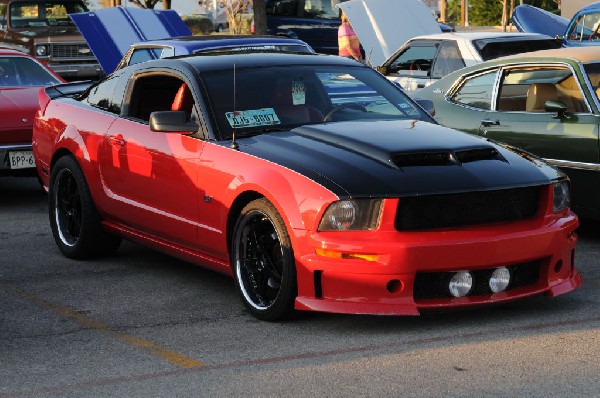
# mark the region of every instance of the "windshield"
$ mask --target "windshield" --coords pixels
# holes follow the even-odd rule
[[[586,14],[580,16],[577,20],[572,26],[571,29],[567,35],[568,40],[573,41],[595,41],[600,40],[600,13],[592,13]]]
[[[2,57],[0,60],[0,86],[4,87],[19,86],[45,86],[60,83],[58,79],[47,71],[42,66],[32,59],[24,57]]]
[[[296,66],[253,68],[237,69],[235,79],[235,94],[233,70],[204,73],[203,78],[218,130],[222,139],[230,139],[234,128],[237,136],[249,135],[267,131],[291,129],[306,124],[315,124],[327,122],[361,120],[417,119],[429,121],[433,120],[408,98],[403,92],[372,69],[364,67],[352,67],[334,66],[320,67],[304,65]]]
[[[70,13],[78,13],[88,11],[83,2],[45,1],[20,1],[10,3],[10,27],[15,28],[40,27],[51,26],[60,26],[73,25],[68,15]]]

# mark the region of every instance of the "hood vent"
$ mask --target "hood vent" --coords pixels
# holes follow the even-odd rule
[[[457,163],[452,158],[452,152],[429,152],[425,153],[408,153],[392,154],[392,161],[399,167],[424,166],[444,166]]]
[[[495,148],[478,148],[476,149],[472,149],[460,151],[455,151],[455,157],[459,163],[465,163],[484,160],[497,160],[506,161]]]
[[[406,167],[421,166],[447,166],[485,160],[495,160],[506,161],[502,155],[494,148],[487,147],[485,148],[478,148],[458,151],[454,152],[450,151],[412,153],[402,153],[392,154],[391,159],[397,166],[402,168]]]

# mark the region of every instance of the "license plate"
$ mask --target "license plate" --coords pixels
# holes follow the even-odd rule
[[[18,169],[31,168],[35,167],[35,164],[32,150],[25,150],[23,151],[9,151],[9,165],[11,169]]]

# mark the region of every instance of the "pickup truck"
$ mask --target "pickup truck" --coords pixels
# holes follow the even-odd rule
[[[0,46],[20,51],[33,56],[45,64],[62,77],[70,80],[79,79],[97,79],[103,74],[98,62],[78,30],[69,18],[68,14],[88,11],[82,0],[0,0]]]

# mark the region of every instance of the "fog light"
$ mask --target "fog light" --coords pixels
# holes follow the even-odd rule
[[[465,271],[456,273],[450,280],[449,285],[449,290],[452,296],[457,297],[464,297],[470,292],[473,285],[473,280],[472,275],[468,272]]]
[[[492,274],[489,281],[489,286],[492,292],[497,293],[505,290],[508,286],[510,282],[510,271],[505,267],[500,267],[495,270]]]

